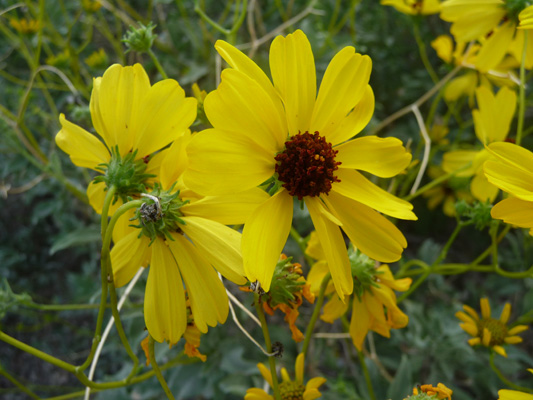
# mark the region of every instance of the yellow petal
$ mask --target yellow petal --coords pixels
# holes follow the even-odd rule
[[[283,382],[290,382],[291,380],[289,375],[286,369],[287,368],[282,367],[280,373]]]
[[[82,128],[66,120],[64,114],[60,114],[59,118],[62,128],[55,137],[55,141],[59,148],[69,155],[72,162],[78,166],[95,170],[99,164],[108,162],[110,158],[110,154],[105,145],[94,136]]]
[[[444,61],[449,64],[451,64],[453,60],[453,48],[454,46],[452,38],[448,35],[440,35],[435,39],[431,42],[431,46],[436,52],[439,57]]]
[[[482,318],[487,319],[491,318],[491,311],[490,304],[488,298],[481,298],[480,301],[481,312]]]
[[[500,322],[503,324],[507,324],[508,321],[510,316],[511,309],[511,305],[510,303],[506,303],[501,313],[500,318]]]
[[[171,344],[177,343],[185,331],[187,323],[186,313],[185,296],[180,272],[173,255],[162,240],[156,239],[152,245],[152,257],[146,287],[144,306],[144,311],[146,326],[150,334],[156,341],[161,342],[167,340]]]
[[[500,63],[504,56],[509,50],[516,26],[515,26],[514,22],[509,21],[496,29],[483,45],[479,53],[475,64],[477,69],[481,72],[486,72],[496,67]]]
[[[512,328],[508,331],[508,335],[515,335],[529,329],[530,328],[526,325],[518,325]]]
[[[471,317],[462,311],[459,311],[455,313],[455,316],[462,321],[466,323],[470,323],[474,322]]]
[[[183,235],[177,234],[173,234],[174,241],[168,241],[168,245],[174,257],[177,261],[187,289],[195,324],[199,330],[203,333],[207,332],[207,325],[212,326],[216,326],[217,322],[224,323],[227,317],[229,311],[228,298],[224,286],[215,271],[199,251]]]
[[[227,131],[238,132],[249,137],[273,154],[282,149],[288,133],[284,110],[280,98],[273,99],[264,91],[259,83],[240,71],[227,69],[222,72],[222,82],[216,90],[207,95],[204,104],[206,115],[214,128]]]
[[[89,201],[89,203],[98,214],[101,214],[106,194],[106,184],[103,182],[96,182],[92,181],[87,188],[87,194]],[[118,199],[114,204],[111,204],[108,213],[109,216],[112,216],[116,210],[123,204],[122,200]]]
[[[444,93],[444,98],[449,101],[455,101],[463,96],[468,96],[472,95],[477,85],[478,80],[476,72],[468,72],[463,75],[453,79],[446,85]]]
[[[398,228],[384,217],[367,206],[331,191],[326,203],[335,213],[343,223],[342,228],[356,247],[362,252],[372,258],[384,262],[393,262],[399,260],[403,251],[407,244],[405,238]]]
[[[275,164],[275,154],[260,146],[256,143],[246,134],[209,129],[195,134],[187,147],[187,152],[189,159],[189,168],[184,172],[183,177],[185,185],[196,192],[205,195],[217,195],[237,193],[256,187],[268,179],[274,174]]]
[[[498,345],[494,346],[493,347],[494,351],[504,357],[508,357],[507,356],[505,349],[501,346]]]
[[[443,155],[442,167],[444,171],[450,173],[462,168],[467,168],[458,173],[454,176],[461,177],[468,177],[472,176],[476,172],[476,168],[474,166],[474,160],[479,151],[473,150],[457,150],[448,152]]]
[[[509,224],[515,225],[526,228],[533,228],[533,202],[521,200],[510,196],[509,198],[505,199],[494,205],[491,211],[491,216],[495,219],[500,219]]]
[[[472,336],[478,336],[479,332],[479,331],[476,325],[471,323],[472,322],[467,322],[465,323],[459,324],[462,329],[467,333]]]
[[[335,286],[337,293],[342,300],[345,295],[351,294],[353,290],[353,282],[351,274],[351,269],[343,236],[338,226],[329,219],[325,217],[322,211],[324,206],[318,198],[312,197],[305,197],[305,203],[308,209],[320,242],[324,251],[333,282]]]
[[[493,143],[488,146],[488,150],[500,160],[504,163],[517,169],[527,172],[533,171],[533,153],[526,149],[513,143],[505,142],[496,142],[498,143]]]
[[[188,159],[186,151],[186,147],[191,139],[190,131],[187,131],[175,139],[171,146],[165,151],[165,155],[161,163],[159,173],[160,181],[164,189],[169,189],[175,181],[176,182],[188,166]]]
[[[138,271],[140,267],[147,267],[151,257],[150,239],[144,235],[138,238],[138,231],[133,231],[115,244],[111,251],[111,263],[113,271],[113,277],[115,286],[120,287],[128,283]]]
[[[517,344],[523,342],[523,340],[521,337],[517,336],[509,336],[505,338],[504,341],[507,344]]]
[[[107,144],[108,149],[118,145],[120,154],[124,156],[132,149],[132,145],[135,138],[137,128],[133,122],[140,115],[144,113],[143,104],[150,87],[149,79],[141,64],[136,64],[132,66],[125,67],[115,64],[107,69],[100,80],[96,79],[91,97],[90,109],[94,127]]]
[[[324,255],[324,259],[315,263],[312,267],[306,279],[307,283],[311,285],[311,292],[318,296],[318,292],[319,294],[321,284],[326,275],[330,271]],[[326,289],[326,293],[328,292]]]
[[[511,194],[523,200],[529,201],[533,201],[533,171],[524,171],[523,169],[519,169],[506,163],[490,160],[488,160],[484,165],[484,169],[485,175],[489,182],[506,192]]]
[[[156,151],[166,146],[185,132],[196,118],[197,108],[197,101],[195,98],[185,97],[185,93],[176,80],[167,79],[154,84],[145,96],[145,100],[142,105],[143,109],[136,117],[135,121],[136,131],[135,140],[133,144],[133,148],[139,151],[138,157],[143,157]]]
[[[468,344],[471,346],[475,346],[481,344],[481,339],[479,337],[475,337],[468,340]]]
[[[336,173],[341,182],[334,182],[332,186],[332,191],[357,201],[385,214],[389,215],[396,218],[412,220],[417,220],[416,215],[411,211],[413,207],[410,203],[399,198],[387,192],[371,182],[360,173],[354,170],[345,169],[341,167]]]
[[[466,305],[463,305],[463,309],[471,316],[474,321],[479,321],[479,316],[475,310],[471,307]]]
[[[320,318],[325,322],[332,323],[344,315],[348,309],[348,303],[343,301],[334,293],[330,300],[324,305],[323,312]]]
[[[295,371],[296,381],[301,384],[303,384],[304,366],[304,355],[305,354],[301,353],[297,356],[295,363]]]
[[[215,44],[215,48],[221,56],[232,68],[245,74],[258,83],[261,87],[273,101],[279,99],[278,95],[272,84],[267,76],[256,63],[238,49],[223,40],[218,40]]]
[[[381,138],[374,136],[367,136],[354,139],[333,148],[339,151],[334,160],[342,162],[342,168],[356,169],[365,171],[380,177],[391,177],[396,175],[405,169],[409,164],[412,158],[411,154],[406,151],[401,141],[396,138]]]
[[[321,397],[321,393],[315,388],[310,388],[312,389],[306,389],[303,394],[303,400],[313,400]]]
[[[264,379],[269,383],[272,388],[273,385],[272,380],[272,376],[269,368],[268,368],[263,364],[258,362],[257,367],[259,370]]]
[[[328,142],[335,144],[342,143],[361,132],[367,125],[371,119],[374,112],[375,104],[375,98],[371,87],[367,84],[361,99],[355,106],[353,110],[346,116],[342,120],[336,129],[328,135]]]
[[[245,223],[255,208],[270,198],[270,197],[265,191],[258,188],[253,188],[246,191],[235,194],[230,194],[219,196],[212,196],[204,197],[198,201],[194,201],[185,205],[180,209],[183,214],[187,216],[198,216],[210,219],[226,225],[235,225]]]
[[[322,377],[316,377],[309,380],[306,385],[306,389],[317,389],[321,386],[326,382],[326,379]]]
[[[255,388],[249,388],[251,389],[247,389],[247,391],[245,395],[244,400],[273,400],[274,398],[266,393],[263,389]]]
[[[487,200],[491,203],[493,203],[499,191],[497,187],[490,183],[485,176],[481,168],[476,174],[472,180],[470,187],[472,195],[478,200],[482,202],[486,202]]]
[[[490,331],[486,328],[483,329],[483,330],[481,339],[484,346],[489,347],[492,335]]]
[[[280,94],[284,104],[288,125],[288,131],[291,136],[309,131],[311,118],[316,96],[316,76],[314,59],[310,44],[306,36],[300,29],[284,37],[280,35],[275,38],[271,44],[269,61],[274,85]]]
[[[345,47],[335,55],[326,70],[319,91],[313,112],[313,116],[311,122],[311,129],[318,132],[333,144],[338,144],[329,140],[328,135],[336,129],[343,119],[359,102],[365,92],[369,79],[372,66],[371,59],[367,56],[363,56],[355,52],[355,48],[351,47]]]
[[[521,11],[519,15],[519,19],[520,23],[519,24],[518,29],[533,29],[533,5],[530,5]]]
[[[201,252],[203,257],[208,261],[226,278],[236,283],[241,284],[245,284],[243,262],[241,252],[241,234],[238,232],[218,222],[212,221],[201,217],[187,216],[182,219],[187,223],[182,228],[197,249]]]
[[[502,87],[495,97],[491,90],[485,86],[481,86],[476,91],[476,96],[479,107],[478,112],[473,113],[474,118],[476,135],[483,143],[490,143],[496,141],[504,141],[507,136],[516,108],[516,101],[517,97],[514,91],[506,87]]]
[[[363,343],[366,336],[368,332],[370,324],[370,316],[368,311],[365,305],[359,301],[358,296],[352,296],[354,297],[353,301],[352,314],[350,322],[349,332],[355,347],[360,351],[362,350]]]
[[[312,258],[316,260],[325,260],[325,256],[324,252],[317,235],[316,231],[312,231],[306,247],[305,253]]]
[[[243,230],[242,243],[242,251],[244,262],[244,269],[247,277],[252,282],[258,280],[265,291],[269,291],[271,282],[276,264],[287,240],[292,223],[293,209],[293,198],[283,189],[255,209],[250,216]]]
[[[533,400],[533,394],[530,394],[513,390],[508,390],[504,389],[498,391],[499,399],[497,400]]]

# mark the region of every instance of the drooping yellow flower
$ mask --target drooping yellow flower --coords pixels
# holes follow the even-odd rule
[[[440,0],[381,0],[380,4],[385,5],[391,6],[400,12],[410,15],[426,15],[435,14],[440,11]]]
[[[527,5],[526,1],[521,3],[503,0],[447,0],[442,3],[440,16],[444,20],[452,23],[451,32],[458,42],[469,42],[476,39],[481,45],[481,49],[478,55],[476,65],[479,70],[486,72],[496,67],[506,54],[511,50],[519,62],[522,58],[521,53],[517,53],[513,48],[522,45],[522,50],[525,34],[529,35],[528,40],[533,37],[530,31],[517,30],[518,22],[518,15]],[[533,60],[533,47],[528,45],[526,60],[526,67],[531,68]]]
[[[126,67],[116,64],[108,68],[102,76],[94,80],[90,103],[90,110],[94,128],[104,143],[91,133],[67,120],[62,113],[59,119],[62,127],[55,139],[58,146],[69,155],[72,162],[78,166],[104,172],[107,183],[103,181],[94,181],[88,186],[87,193],[90,203],[97,212],[101,212],[107,186],[112,184],[117,186],[119,199],[124,199],[128,196],[138,196],[144,187],[151,185],[152,177],[156,176],[164,153],[154,154],[185,133],[196,117],[196,99],[185,97],[185,93],[176,80],[166,79],[151,86],[148,76],[140,64]],[[118,171],[126,161],[130,163],[126,176],[120,175]],[[114,206],[111,213],[123,202],[119,201]]]
[[[217,271],[231,281],[240,284],[245,282],[241,251],[241,234],[224,224],[243,224],[258,204],[264,202],[268,195],[256,187],[237,195],[211,196],[205,197],[197,195],[183,185],[181,175],[187,164],[185,149],[190,140],[190,133],[186,132],[172,144],[165,154],[158,175],[162,189],[172,189],[171,194],[164,190],[151,193],[158,201],[159,207],[154,203],[141,208],[135,214],[140,223],[135,227],[131,226],[130,213],[120,217],[114,232],[115,245],[110,252],[115,285],[119,287],[125,285],[134,275],[140,266],[150,266],[144,300],[144,314],[146,326],[151,336],[158,342],[167,341],[174,345],[186,331],[188,324],[187,301],[194,319],[194,324],[200,332],[205,333],[210,326],[225,322],[228,314],[228,299],[224,286],[218,276]]]
[[[304,386],[304,354],[299,354],[296,359],[295,366],[295,380],[291,380],[286,368],[281,369],[282,382],[279,385],[280,393],[282,399],[293,400],[311,400],[316,399],[322,396],[318,388],[326,382],[326,379],[322,377],[317,377],[310,379]],[[270,395],[262,389],[258,388],[248,388],[244,400],[274,400],[274,396]],[[272,379],[272,375],[269,368],[260,362],[257,366],[265,380],[273,387]]]
[[[516,335],[528,329],[528,325],[517,325],[510,329],[507,325],[511,311],[511,307],[510,303],[506,303],[498,320],[491,317],[491,310],[489,302],[487,298],[480,299],[481,311],[481,318],[474,309],[466,305],[463,305],[464,312],[460,310],[455,314],[457,318],[464,322],[459,326],[472,337],[468,342],[472,347],[481,344],[486,347],[490,347],[500,355],[507,357],[506,351],[503,347],[504,344],[516,344],[522,342],[522,338]]]
[[[200,194],[233,193],[267,183],[271,185],[272,197],[256,209],[244,227],[242,248],[246,275],[250,281],[258,280],[265,291],[269,290],[274,269],[291,227],[294,198],[305,203],[323,246],[335,286],[341,297],[352,292],[353,286],[345,244],[340,227],[360,250],[379,260],[390,262],[398,260],[407,244],[401,232],[379,212],[401,219],[416,219],[411,204],[392,195],[372,183],[357,169],[369,172],[380,177],[390,177],[400,173],[409,163],[411,158],[397,138],[362,137],[349,140],[363,129],[370,119],[374,108],[374,95],[368,83],[371,69],[371,58],[357,53],[353,47],[345,47],[333,58],[326,71],[317,96],[315,64],[310,44],[303,32],[299,30],[285,37],[279,36],[273,41],[270,51],[270,65],[273,81],[250,59],[234,47],[220,40],[214,46],[232,68],[223,71],[221,85],[205,98],[205,112],[214,128],[196,134],[187,148],[191,166],[185,173],[185,184]]]
[[[502,87],[495,96],[489,88],[481,87],[476,90],[476,96],[479,109],[473,110],[473,116],[476,136],[484,146],[490,143],[504,141],[507,137],[516,108],[516,94],[506,87]],[[490,158],[490,153],[484,149],[479,150],[456,150],[444,153],[442,165],[445,172],[452,172],[467,167],[462,171],[457,173],[456,177],[473,177],[470,186],[472,196],[482,202],[488,201],[493,202],[498,193],[497,187],[490,183],[485,176],[483,170],[483,163]]]
[[[512,390],[503,389],[498,391],[498,396],[499,394],[498,400],[533,400],[533,394]]]
[[[10,18],[9,20],[10,24],[14,29],[20,33],[25,34],[32,34],[38,32],[42,27],[39,21],[35,19],[31,19],[23,18],[22,19]]]
[[[440,399],[444,399],[451,400],[452,398],[453,391],[445,386],[444,384],[438,383],[437,388],[429,384],[422,385],[416,386],[418,387],[413,388],[413,395],[403,400],[411,399],[409,400],[415,400],[416,396],[423,393],[429,396],[437,396],[433,398]]]
[[[512,195],[496,204],[491,210],[491,214],[493,218],[502,220],[506,223],[529,229],[531,235],[533,231],[533,153],[515,144],[505,142],[489,144],[488,149],[494,157],[484,164],[484,170],[488,181],[502,190]]]
[[[371,330],[389,339],[391,329],[399,329],[408,325],[408,316],[401,311],[397,305],[395,291],[407,291],[411,284],[411,278],[395,279],[388,266],[384,264],[376,268],[375,262],[364,255],[350,249],[350,255],[351,269],[355,283],[349,332],[355,347],[361,351],[365,337]],[[342,301],[334,292],[324,307],[323,312],[320,318],[326,322],[331,323],[345,314],[348,310],[349,305],[348,301]],[[322,281],[328,272],[324,264],[319,261],[312,268],[307,278],[313,292],[317,295]],[[305,252],[310,255],[309,251],[320,256],[320,251],[316,250],[317,245],[312,243],[316,240],[312,234],[309,248]],[[327,288],[326,293],[331,292],[331,289]]]

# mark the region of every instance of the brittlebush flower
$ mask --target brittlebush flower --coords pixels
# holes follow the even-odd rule
[[[218,276],[217,271],[230,281],[241,284],[245,282],[241,251],[241,234],[225,225],[244,223],[254,208],[269,196],[263,191],[255,187],[238,195],[213,196],[203,197],[191,191],[183,185],[181,175],[187,164],[185,149],[191,138],[188,132],[177,139],[167,151],[160,165],[158,190],[151,193],[160,200],[162,212],[148,213],[153,204],[139,210],[133,215],[140,220],[138,226],[132,226],[132,214],[127,213],[119,218],[114,231],[115,246],[111,249],[111,259],[115,286],[120,287],[130,281],[140,266],[150,266],[145,292],[144,307],[145,322],[149,333],[158,342],[167,341],[173,346],[183,335],[187,336],[188,323],[187,302],[194,317],[194,324],[200,332],[205,333],[210,326],[225,322],[229,310],[228,299],[224,286]]]
[[[426,15],[435,14],[440,11],[440,0],[381,0],[380,4],[394,7],[398,11],[410,15]]]
[[[485,162],[484,167],[485,174],[489,182],[511,195],[511,196],[494,205],[491,211],[492,218],[500,219],[507,223],[521,227],[530,229],[530,234],[533,234],[533,220],[531,217],[533,214],[533,153],[524,148],[512,143],[503,142],[490,144],[488,148],[493,157],[489,160]]]
[[[352,292],[353,286],[345,244],[340,227],[361,251],[384,262],[398,261],[407,243],[401,232],[379,212],[401,219],[416,219],[411,204],[392,195],[371,182],[358,169],[382,177],[391,177],[401,172],[409,164],[411,157],[398,139],[370,136],[348,140],[365,128],[373,113],[375,99],[368,83],[371,69],[371,58],[356,53],[354,47],[345,47],[333,58],[326,71],[317,96],[315,64],[310,44],[303,32],[299,30],[285,37],[279,36],[273,41],[270,51],[270,65],[273,81],[250,59],[230,44],[219,40],[214,46],[232,68],[222,71],[222,84],[205,98],[205,112],[214,128],[196,134],[187,148],[191,164],[184,177],[185,183],[194,191],[204,194],[234,193],[268,182],[271,186],[272,197],[256,209],[244,227],[242,247],[246,275],[250,281],[258,280],[265,291],[269,290],[274,269],[290,231],[295,198],[305,203],[324,248],[335,287],[341,297]]]
[[[416,386],[418,387],[413,388],[413,395],[408,397],[403,400],[415,400],[419,398],[422,399],[427,399],[427,396],[433,396],[430,398],[439,399],[444,399],[451,400],[452,398],[453,391],[445,386],[443,383],[437,383],[439,384],[435,387],[429,384],[422,385]],[[423,394],[428,395],[423,397],[419,397]]]
[[[463,330],[473,337],[467,342],[472,346],[481,345],[491,348],[500,355],[507,357],[506,351],[503,347],[504,344],[516,344],[522,342],[522,338],[516,335],[528,329],[528,325],[517,325],[510,329],[507,325],[511,311],[511,305],[506,303],[498,320],[491,317],[491,310],[489,302],[487,298],[480,299],[481,311],[481,318],[474,309],[466,305],[463,305],[464,312],[460,311],[455,314],[457,318],[463,321],[460,325]]]
[[[282,382],[278,384],[282,399],[293,400],[312,400],[321,397],[321,392],[317,389],[327,381],[322,377],[317,377],[310,379],[304,386],[304,354],[299,354],[296,359],[295,366],[295,380],[291,380],[286,368],[281,369]],[[270,395],[262,389],[258,388],[248,388],[244,400],[274,400],[274,396]],[[272,388],[273,385],[270,369],[260,362],[257,366],[265,380],[269,383]]]
[[[165,152],[160,150],[185,133],[196,117],[196,99],[185,97],[185,93],[176,80],[166,79],[151,86],[148,76],[140,64],[126,67],[116,64],[108,68],[102,77],[94,79],[90,102],[90,111],[94,128],[104,143],[94,135],[69,121],[61,114],[59,119],[62,127],[55,139],[58,147],[68,154],[75,165],[95,170],[105,174],[90,184],[87,189],[88,200],[97,213],[101,213],[106,192],[111,184],[117,187],[117,200],[111,209],[110,214],[124,202],[127,196],[137,196],[147,187],[151,187]]]
[[[502,87],[495,96],[488,87],[479,87],[476,91],[476,96],[479,109],[472,110],[476,136],[483,145],[506,140],[516,108],[516,94],[506,87]],[[480,150],[456,150],[445,153],[443,157],[442,166],[445,172],[453,172],[463,167],[463,171],[457,173],[456,177],[473,177],[470,185],[470,189],[473,197],[482,202],[488,201],[493,202],[498,193],[498,188],[489,182],[484,174],[483,163],[490,158],[490,153],[485,149]]]
[[[355,282],[349,332],[355,347],[361,352],[367,333],[371,330],[385,337],[390,338],[390,330],[402,328],[408,325],[408,316],[401,311],[397,305],[395,291],[407,291],[412,283],[412,278],[395,279],[388,266],[384,264],[376,268],[375,262],[359,252],[350,249],[349,253],[353,278]],[[331,323],[345,314],[349,308],[349,301],[345,298],[343,302],[334,292],[324,307],[323,312],[320,318],[326,322]],[[311,290],[316,295],[327,272],[327,266],[322,260],[313,265],[307,279],[311,286]],[[306,253],[310,255],[322,256],[318,242],[312,234]],[[326,293],[331,292],[331,288],[326,288]]]
[[[486,72],[497,66],[509,51],[517,60],[521,62],[525,36],[526,35],[529,44],[533,38],[533,30],[516,30],[519,23],[518,15],[528,4],[524,1],[492,0],[447,0],[442,3],[440,16],[444,20],[452,23],[451,31],[457,42],[469,42],[473,40],[478,40],[481,46],[476,63],[477,69]],[[533,64],[533,46],[528,46],[526,54],[526,68],[531,68]]]
[[[512,390],[503,389],[498,391],[498,396],[499,394],[498,400],[533,400],[533,394]]]

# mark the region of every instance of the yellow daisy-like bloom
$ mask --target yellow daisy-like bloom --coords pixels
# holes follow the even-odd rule
[[[410,15],[426,15],[435,14],[440,11],[440,0],[381,0],[380,4],[394,7],[398,11]]]
[[[498,391],[498,396],[499,394],[498,400],[533,400],[533,394],[512,390],[503,389]]]
[[[336,289],[341,297],[352,292],[353,286],[345,244],[340,227],[361,251],[376,259],[387,262],[398,261],[407,243],[401,232],[379,212],[401,219],[416,219],[411,204],[392,195],[375,185],[356,169],[369,172],[380,177],[391,177],[399,173],[409,164],[411,157],[397,138],[362,137],[348,140],[365,128],[373,113],[375,99],[368,83],[371,69],[371,58],[357,53],[353,47],[345,47],[330,61],[317,96],[315,64],[310,44],[304,33],[299,30],[285,37],[278,36],[271,45],[270,62],[273,84],[259,67],[239,50],[220,40],[214,46],[232,68],[223,71],[221,85],[205,98],[205,113],[214,127],[196,134],[187,148],[191,166],[185,173],[185,184],[198,193],[211,194],[233,193],[269,182],[273,184],[273,196],[256,209],[244,227],[242,247],[246,275],[250,281],[258,280],[265,291],[269,290],[274,268],[291,229],[294,198],[305,202],[324,249]]]
[[[516,94],[506,87],[502,87],[495,96],[489,88],[481,87],[475,91],[479,109],[472,111],[477,138],[485,145],[494,142],[504,141],[507,137],[516,108]],[[470,164],[466,170],[457,173],[457,177],[473,177],[470,186],[472,195],[478,200],[483,202],[488,201],[493,202],[498,193],[497,187],[490,183],[485,176],[483,170],[483,163],[490,158],[490,153],[485,149],[480,150],[461,150],[451,151],[444,154],[442,164],[444,171],[451,172]]]
[[[322,396],[318,388],[327,381],[322,377],[317,377],[310,379],[304,386],[304,354],[299,354],[296,359],[295,366],[295,381],[291,380],[286,368],[281,368],[281,375],[283,380],[279,385],[281,399],[286,400],[313,400]],[[257,388],[248,389],[244,398],[246,400],[274,400],[274,396],[267,394],[263,389]],[[257,366],[265,380],[269,383],[271,387],[273,386],[271,373],[269,368],[260,362]]]
[[[520,7],[524,8],[528,5],[525,1],[521,3],[504,0],[447,0],[442,3],[440,16],[444,20],[452,23],[451,32],[458,42],[468,42],[474,40],[478,40],[482,46],[477,59],[476,65],[478,69],[485,72],[497,66],[507,52],[511,51],[517,60],[521,60],[524,40],[526,33],[529,41],[533,36],[532,32],[517,29],[518,23],[518,12],[522,11]],[[526,58],[526,67],[530,68],[533,62],[533,46],[528,46]]]
[[[57,145],[70,156],[71,161],[78,166],[103,172],[97,168],[111,161],[113,151],[118,148],[118,153],[124,160],[130,153],[135,155],[136,167],[144,169],[143,174],[157,175],[164,152],[151,156],[185,133],[196,117],[196,99],[185,97],[185,93],[176,80],[166,79],[151,86],[148,76],[140,64],[126,67],[116,64],[108,68],[102,77],[94,79],[90,103],[90,109],[93,125],[99,136],[103,139],[104,144],[94,135],[67,120],[62,113],[59,118],[62,128],[55,138]],[[97,212],[101,214],[106,188],[105,182],[93,182],[88,186],[87,193],[90,203]],[[110,209],[110,214],[123,203],[119,201]],[[135,195],[139,193],[118,193],[122,195]],[[149,186],[151,179],[141,182]]]
[[[512,195],[496,204],[491,210],[491,214],[493,218],[502,220],[506,223],[529,229],[531,235],[533,231],[533,153],[515,144],[503,142],[490,144],[488,148],[493,157],[484,164],[484,170],[488,181],[502,190]]]
[[[438,382],[437,388],[429,384],[421,385],[417,387],[413,388],[413,395],[416,396],[422,393],[431,396],[436,396],[435,399],[444,399],[451,400],[452,393],[454,392],[443,384]],[[413,396],[409,396],[408,398],[404,399],[405,400],[409,399],[413,400]]]
[[[389,339],[391,329],[399,329],[408,325],[408,316],[401,311],[397,305],[395,291],[407,291],[412,283],[412,278],[395,279],[388,266],[384,264],[375,269],[374,260],[366,259],[359,262],[352,266],[357,284],[356,291],[353,295],[352,312],[350,323],[349,332],[355,347],[361,351],[365,337],[371,330]],[[306,251],[307,255],[316,255],[320,261],[314,264],[307,278],[308,282],[311,286],[311,291],[318,295],[321,283],[328,271],[327,265],[323,260],[323,252],[316,236],[312,234]],[[348,301],[342,301],[334,292],[329,301],[325,304],[321,318],[324,322],[332,323],[346,313],[349,307]],[[326,288],[326,294],[332,292],[332,288]]]
[[[506,303],[498,320],[491,317],[491,310],[489,302],[487,298],[480,299],[481,311],[481,318],[475,310],[467,305],[463,305],[464,312],[460,311],[455,314],[457,318],[464,322],[459,325],[463,330],[473,337],[468,342],[472,347],[481,344],[486,347],[490,347],[500,355],[507,357],[503,344],[516,344],[522,342],[522,338],[516,335],[528,329],[528,325],[517,325],[510,329],[507,326],[511,311],[511,307],[510,303]]]
[[[114,231],[115,245],[110,252],[115,284],[118,288],[130,281],[140,266],[150,265],[144,300],[144,313],[146,326],[151,336],[159,342],[166,341],[175,344],[186,331],[188,325],[187,301],[194,319],[194,323],[200,332],[205,333],[210,326],[225,322],[229,311],[226,291],[216,271],[231,281],[240,284],[245,283],[240,247],[241,234],[225,225],[244,223],[253,210],[269,196],[257,187],[236,195],[202,197],[191,191],[182,184],[181,175],[187,164],[185,149],[191,138],[188,131],[175,141],[165,154],[159,175],[162,187],[167,189],[177,182],[174,190],[179,189],[179,198],[182,202],[179,212],[180,223],[169,234],[171,238],[159,234],[153,238],[146,236],[141,226],[141,236],[139,229],[131,226],[130,214],[123,215],[118,221]],[[186,301],[185,288],[189,297]]]

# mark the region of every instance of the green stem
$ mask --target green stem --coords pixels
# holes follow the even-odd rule
[[[272,346],[265,315],[263,311],[262,304],[259,295],[256,293],[254,293],[254,302],[257,314],[261,323],[263,334],[265,341],[266,350],[270,355],[272,352]],[[269,358],[269,364],[272,377],[272,388],[275,400],[281,400],[281,394],[280,396],[279,386],[276,368],[275,357],[271,355]]]
[[[149,341],[148,346],[150,363],[154,372],[164,391],[166,395],[169,400],[175,400],[175,399],[166,382],[156,361],[154,347],[154,340],[152,336],[149,336]]]
[[[496,374],[500,380],[513,389],[529,393],[533,393],[533,389],[520,386],[515,384],[506,378],[502,373],[497,367],[494,362],[494,358],[495,352],[491,350],[490,359],[490,364],[492,369]]]
[[[416,18],[413,25],[414,36],[417,43],[421,59],[424,65],[432,80],[435,84],[440,81],[427,57],[426,48],[420,34],[420,19]]]
[[[524,30],[524,42],[522,54],[522,58],[520,68],[520,74],[519,97],[519,109],[517,125],[517,129],[516,144],[520,145],[522,137],[524,123],[525,113],[525,103],[526,105],[525,96],[525,63],[527,50],[528,34]]]
[[[157,69],[163,78],[164,79],[168,79],[168,76],[160,63],[158,59],[154,53],[151,48],[147,51]]]
[[[306,329],[305,337],[301,353],[304,354],[304,359],[305,359],[309,347],[310,341],[316,322],[318,319],[324,301],[325,293],[326,289],[331,278],[330,272],[323,278],[320,288],[319,294],[316,301],[313,312]]]
[[[11,375],[5,370],[1,364],[0,365],[0,376],[3,376],[14,385],[21,391],[25,393],[32,398],[37,400],[41,399],[41,398],[28,388],[17,380],[16,378]]]
[[[366,365],[365,358],[362,352],[363,351],[357,351],[361,366],[365,379],[369,393],[370,397],[372,400],[376,400],[375,394],[373,388],[373,387],[368,369]]]
[[[101,237],[103,242],[106,232],[108,223],[108,219],[109,209],[114,198],[117,188],[113,185],[108,188],[104,201],[101,216]]]

